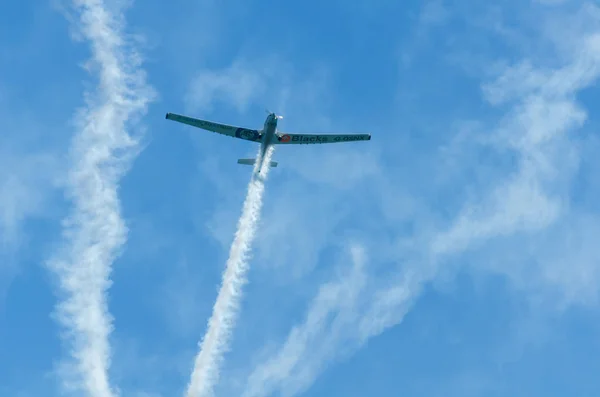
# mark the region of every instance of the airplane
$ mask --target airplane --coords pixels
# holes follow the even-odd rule
[[[268,115],[261,130],[251,129],[204,120],[189,117],[173,113],[167,113],[165,118],[171,120],[209,131],[232,137],[259,143],[261,144],[261,148],[258,169],[259,174],[262,167],[262,162],[265,156],[267,150],[271,145],[288,144],[317,144],[362,141],[367,141],[371,139],[371,134],[301,134],[280,132],[277,128],[278,120],[283,118],[283,117],[267,110]],[[238,159],[238,164],[249,165],[255,165],[257,159]],[[278,163],[274,161],[270,161],[270,167],[277,167]]]

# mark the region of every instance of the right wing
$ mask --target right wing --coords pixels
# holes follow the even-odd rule
[[[276,136],[277,140],[272,143],[277,144],[311,144],[336,143],[358,141],[367,141],[371,139],[371,134],[295,134],[282,132],[278,132]]]
[[[236,138],[257,142],[261,140],[261,134],[258,130],[250,129],[217,123],[205,120],[197,119],[172,113],[167,113],[165,118],[209,131]]]

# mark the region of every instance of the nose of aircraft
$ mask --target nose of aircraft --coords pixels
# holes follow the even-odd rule
[[[274,112],[271,112],[267,109],[264,110],[268,113],[269,117],[269,119],[273,120],[273,121],[278,119],[282,119],[284,117],[278,115]]]

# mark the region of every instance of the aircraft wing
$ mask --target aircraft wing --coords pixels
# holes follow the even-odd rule
[[[359,141],[367,141],[371,139],[371,134],[296,134],[281,132],[277,132],[277,140],[272,143],[277,144],[312,144],[335,143]]]
[[[240,127],[198,119],[172,113],[167,113],[165,118],[209,131],[236,138],[257,142],[261,140],[261,133],[257,130]]]

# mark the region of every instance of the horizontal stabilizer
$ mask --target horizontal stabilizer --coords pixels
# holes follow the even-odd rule
[[[254,165],[256,161],[256,159],[238,159],[238,164],[250,165]]]
[[[248,165],[254,165],[256,161],[256,159],[238,159],[237,163],[239,164]],[[279,162],[271,161],[270,163],[270,167],[277,167],[278,163]]]

